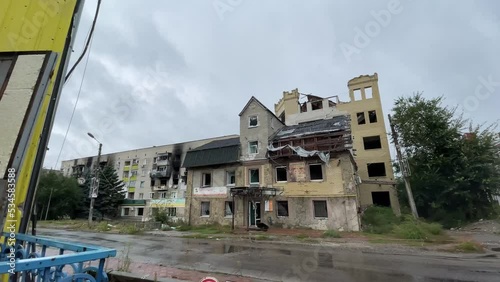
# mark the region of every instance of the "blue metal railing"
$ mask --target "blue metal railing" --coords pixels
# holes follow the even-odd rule
[[[116,256],[116,250],[81,244],[62,242],[50,239],[23,234],[15,234],[15,245],[13,240],[8,239],[12,237],[10,233],[3,233],[5,240],[1,246],[0,261],[0,274],[8,273],[12,276],[15,275],[15,279],[21,281],[80,281],[105,282],[109,281],[104,268],[106,258],[112,257]],[[97,260],[98,266],[84,266],[84,262],[88,264]]]

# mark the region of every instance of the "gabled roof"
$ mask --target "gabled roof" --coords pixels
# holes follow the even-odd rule
[[[299,125],[286,126],[279,130],[271,139],[276,140],[294,137],[301,137],[314,134],[350,130],[350,125],[349,118],[344,115],[339,115],[341,116],[336,116],[330,119],[326,119],[307,122],[298,124]]]
[[[254,96],[252,96],[240,113],[239,116],[241,116],[247,109],[252,102],[255,102],[265,109],[267,111],[271,114],[270,115],[277,119],[277,120],[283,124],[284,124],[276,115],[263,104]]]
[[[202,146],[196,148],[187,152],[182,167],[187,168],[202,167],[218,165],[238,163],[239,159],[239,154],[240,142],[239,138],[233,138],[213,141],[209,143]]]

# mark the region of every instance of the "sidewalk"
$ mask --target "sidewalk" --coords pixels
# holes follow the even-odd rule
[[[201,272],[200,271],[179,269],[177,268],[144,263],[132,262],[127,272],[139,275],[146,279],[163,278],[169,278],[184,281],[199,281],[205,277],[209,276],[218,279],[218,281],[243,282],[257,281],[254,279],[233,275],[217,274]],[[116,258],[108,258],[106,264],[106,271],[118,270],[120,259]]]

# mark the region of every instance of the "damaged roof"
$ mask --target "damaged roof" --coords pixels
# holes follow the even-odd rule
[[[196,148],[187,152],[182,167],[189,168],[210,166],[217,165],[237,163],[239,160],[239,156],[240,140],[239,137],[225,139],[213,141],[202,146]]]
[[[297,124],[299,125],[286,126],[281,129],[274,135],[272,139],[276,140],[297,137],[301,137],[309,135],[332,132],[339,131],[343,131],[350,130],[350,122],[349,117],[345,115],[337,116],[330,119],[319,120],[308,122]]]

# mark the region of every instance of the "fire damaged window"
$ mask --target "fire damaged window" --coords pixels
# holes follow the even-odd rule
[[[249,182],[250,184],[259,185],[260,181],[259,174],[259,169],[250,169],[249,172]]]
[[[367,150],[376,149],[380,149],[381,147],[381,143],[380,136],[370,136],[368,137],[363,137],[364,149]]]
[[[202,187],[210,187],[212,184],[212,177],[211,173],[203,173],[202,176]]]
[[[313,201],[314,211],[314,217],[319,218],[327,218],[328,216],[327,206],[327,202],[325,201]]]
[[[373,111],[369,111],[368,114],[370,123],[377,123],[377,115],[375,110],[371,110]]]
[[[286,167],[276,167],[276,181],[279,182],[286,182],[287,180],[287,171]]]
[[[249,127],[257,127],[258,125],[258,117],[256,116],[250,116],[249,119]]]
[[[225,201],[225,217],[229,217],[233,216],[233,202],[231,201]]]
[[[366,124],[365,116],[364,112],[359,112],[358,114],[357,112],[357,117],[358,125]]]
[[[368,176],[371,177],[379,177],[386,176],[386,172],[385,165],[382,161],[382,163],[370,163],[367,165],[368,171]]]
[[[143,216],[144,214],[144,208],[138,208],[138,212],[137,215],[139,216]]]
[[[310,180],[323,180],[323,174],[322,165],[320,164],[310,164],[309,166]]]
[[[210,202],[201,202],[201,216],[210,216]]]
[[[277,216],[289,217],[288,205],[288,201],[278,201],[276,202],[277,206]]]

